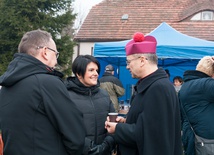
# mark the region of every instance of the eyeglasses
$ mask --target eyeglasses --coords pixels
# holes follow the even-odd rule
[[[126,62],[127,66],[134,60],[136,60],[142,57],[140,55],[139,57],[131,59],[132,60],[127,60]]]
[[[51,48],[47,47],[46,48],[56,53],[56,58],[60,57],[59,56],[59,52]],[[44,48],[44,46],[38,46],[37,49]]]

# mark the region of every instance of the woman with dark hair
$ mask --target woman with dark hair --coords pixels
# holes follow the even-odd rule
[[[106,118],[109,112],[114,112],[115,110],[108,94],[105,90],[101,89],[98,80],[100,69],[100,65],[97,59],[90,55],[79,55],[74,61],[72,65],[72,71],[75,77],[68,77],[65,83],[70,95],[71,100],[75,103],[78,108],[83,114],[84,122],[86,130],[85,146],[82,154],[91,154],[96,155],[94,154],[110,155],[114,145],[114,140],[111,136],[107,136],[107,131],[104,127]]]

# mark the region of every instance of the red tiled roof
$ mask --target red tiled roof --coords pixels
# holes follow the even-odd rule
[[[94,6],[89,13],[86,18],[83,24],[74,39],[77,41],[113,41],[130,39],[135,32],[139,31],[145,34],[149,33],[164,21],[174,28],[182,33],[195,37],[208,40],[214,40],[214,21],[191,21],[190,18],[197,13],[204,10],[210,10],[214,11],[214,0],[105,0],[100,3]],[[124,14],[128,14],[128,20],[121,20],[121,18]]]

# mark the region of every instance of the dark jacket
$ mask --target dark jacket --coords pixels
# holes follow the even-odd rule
[[[109,96],[107,92],[99,88],[99,83],[96,85],[91,87],[87,87],[82,84],[76,77],[69,77],[65,83],[66,86],[69,91],[69,96],[70,94],[71,99],[76,105],[81,112],[83,113],[83,117],[86,131],[86,135],[85,146],[83,154],[87,154],[87,153],[92,142],[92,140],[94,144],[101,144],[103,141],[108,131],[104,128],[106,119],[109,112],[114,112],[115,110]]]
[[[127,115],[126,123],[120,123],[116,126],[115,137],[116,142],[120,143],[119,148],[122,155],[182,155],[181,146],[181,141],[180,118],[180,112],[178,99],[174,88],[167,77],[165,71],[162,69],[158,69],[158,70],[144,78],[138,81],[137,85],[135,87],[135,91],[131,101],[131,107]]]
[[[119,97],[123,96],[125,92],[125,90],[122,84],[118,78],[114,77],[111,73],[106,72],[104,73],[102,78],[100,78],[100,86],[101,88],[106,90],[110,96],[112,102],[113,102],[115,110],[118,111],[119,111],[119,107],[118,98]]]
[[[68,92],[61,79],[56,75],[63,75],[55,71],[41,62],[37,59],[29,55],[21,53],[16,53],[14,59],[10,64],[7,70],[0,78],[0,85],[2,85],[2,89],[0,91],[0,127],[2,131],[4,144],[4,155],[76,155],[81,154],[84,145],[85,131],[81,112],[76,107],[74,103],[70,99]]]
[[[194,135],[192,130],[191,130],[190,126],[186,117],[187,114],[187,116],[196,134],[202,137],[209,139],[214,139],[214,125],[213,121],[214,115],[214,79],[213,79],[206,74],[202,72],[194,70],[192,71],[186,71],[184,74],[184,84],[183,84],[179,93],[179,97],[181,104],[183,108],[181,108],[182,114],[182,127],[183,133],[182,140],[184,148],[186,155],[195,155],[194,139]],[[183,110],[187,111],[185,116],[185,114]]]

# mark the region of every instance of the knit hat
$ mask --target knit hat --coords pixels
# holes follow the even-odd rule
[[[152,36],[148,36],[144,37],[144,35],[140,32],[136,32],[138,33],[135,33],[132,40],[127,43],[125,48],[126,52],[126,56],[134,54],[141,54],[146,53],[155,54],[156,52],[156,47],[157,43],[156,39]]]
[[[196,67],[196,70],[200,71],[210,76],[213,76],[214,72],[214,61],[213,56],[204,56],[198,63]]]
[[[108,64],[105,68],[105,71],[114,71],[114,67],[113,66],[109,64],[109,66]]]

